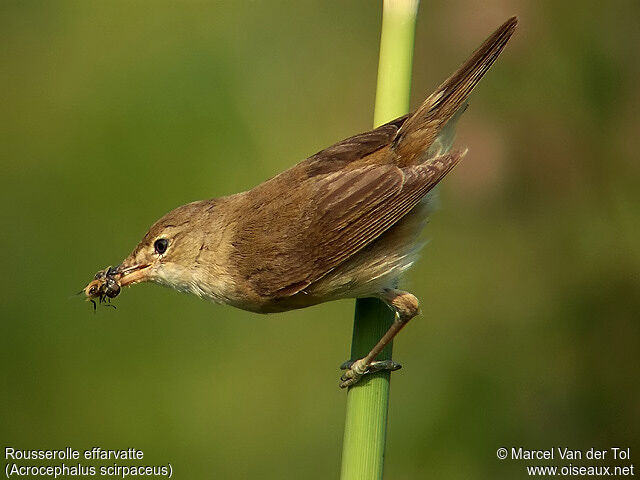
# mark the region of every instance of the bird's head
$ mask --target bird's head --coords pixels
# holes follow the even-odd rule
[[[202,224],[210,203],[204,202],[195,202],[177,208],[170,212],[154,223],[141,241],[124,261],[113,270],[121,286],[125,286],[141,282],[151,281],[163,284],[179,290],[189,290],[192,283],[193,271],[199,255],[206,246]]]

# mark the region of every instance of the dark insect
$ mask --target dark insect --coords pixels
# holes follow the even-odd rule
[[[110,303],[111,299],[117,297],[121,289],[120,284],[116,276],[116,271],[111,267],[97,272],[93,280],[85,287],[84,292],[87,300],[91,302],[95,311],[97,307],[96,298],[100,304],[105,304],[105,306],[116,308],[115,306]]]

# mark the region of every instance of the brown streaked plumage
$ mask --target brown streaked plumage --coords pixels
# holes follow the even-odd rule
[[[514,16],[497,29],[453,75],[448,78],[414,113],[401,117],[374,130],[351,137],[321,151],[251,190],[230,196],[195,202],[176,208],[155,223],[139,244],[120,266],[100,276],[100,285],[124,286],[143,281],[153,281],[218,302],[261,313],[290,310],[336,299],[374,296],[380,298],[396,311],[396,322],[366,357],[346,364],[341,386],[352,385],[367,372],[400,368],[396,363],[374,361],[377,354],[418,311],[418,301],[413,295],[393,288],[397,277],[415,261],[420,245],[420,233],[432,208],[432,190],[465,154],[466,150],[449,151],[455,122],[466,106],[467,97],[498,56],[514,32],[517,21]]]

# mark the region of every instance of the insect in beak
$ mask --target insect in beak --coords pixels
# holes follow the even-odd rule
[[[117,297],[121,290],[121,285],[119,279],[120,274],[112,267],[107,267],[109,268],[97,272],[92,281],[87,285],[83,291],[88,301],[91,302],[95,311],[97,307],[96,300],[97,299],[98,303],[115,308],[115,305],[110,304],[111,299]]]

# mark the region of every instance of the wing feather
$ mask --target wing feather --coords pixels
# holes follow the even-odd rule
[[[235,246],[241,255],[259,260],[248,268],[244,275],[259,295],[274,298],[293,295],[321,278],[377,238],[411,210],[453,167],[465,152],[455,152],[431,159],[428,163],[401,168],[391,164],[371,165],[307,178],[283,196],[273,198],[261,204],[254,221],[249,218],[245,219],[243,231],[239,232]],[[283,216],[287,216],[289,228],[279,229],[283,224]],[[276,177],[272,180],[287,182],[291,186],[290,179]]]

